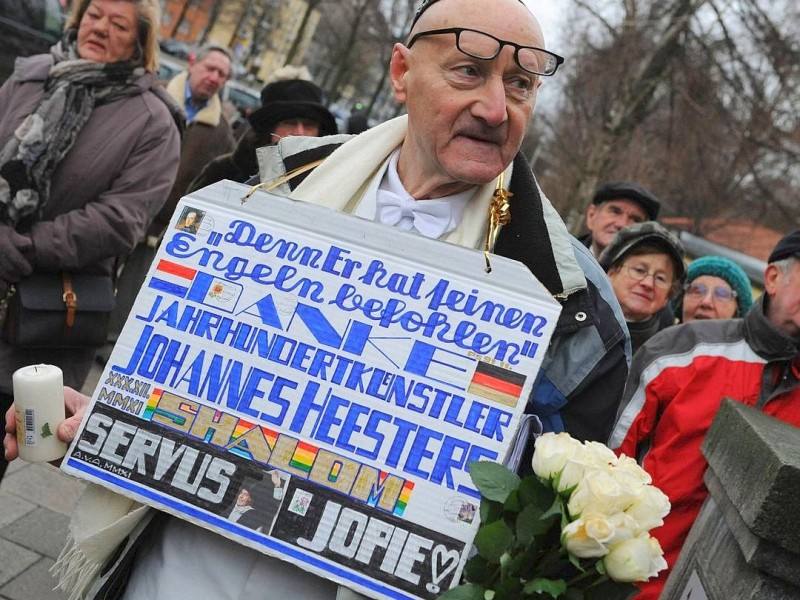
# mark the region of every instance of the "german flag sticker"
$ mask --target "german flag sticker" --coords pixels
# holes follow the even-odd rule
[[[509,406],[515,406],[520,397],[526,379],[525,375],[482,361],[478,361],[477,366],[469,386],[468,391],[473,394]]]

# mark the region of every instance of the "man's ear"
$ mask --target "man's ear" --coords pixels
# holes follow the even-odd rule
[[[782,273],[781,269],[774,263],[767,265],[764,275],[764,292],[770,296],[774,295],[778,287],[778,281]]]
[[[587,208],[586,218],[586,222],[587,228],[591,229],[593,222],[594,217],[597,211],[597,205],[590,203]]]
[[[392,90],[395,98],[399,103],[404,103],[407,98],[407,76],[409,68],[408,62],[410,50],[400,43],[396,43],[393,48],[390,63],[390,76]]]

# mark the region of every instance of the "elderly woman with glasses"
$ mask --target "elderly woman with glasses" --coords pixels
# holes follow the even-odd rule
[[[672,302],[673,309],[679,320],[684,323],[704,319],[726,319],[744,316],[753,303],[752,289],[748,277],[740,266],[731,260],[724,257],[708,255],[697,259],[689,264],[683,294]]]
[[[653,220],[628,226],[619,231],[599,257],[600,265],[606,270],[628,326],[633,352],[657,332],[673,323],[673,318],[664,318],[664,314],[671,314],[666,304],[679,293],[685,275],[684,250],[680,241],[676,236]]]

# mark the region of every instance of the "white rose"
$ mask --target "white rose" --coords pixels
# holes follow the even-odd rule
[[[574,519],[585,513],[598,513],[608,515],[612,515],[623,511],[632,504],[635,497],[631,492],[620,485],[610,468],[602,469],[596,468],[586,473],[583,479],[579,482],[569,499],[567,506],[570,516]]]
[[[658,541],[645,533],[610,546],[608,554],[603,559],[606,570],[609,576],[616,581],[625,582],[645,581],[655,576],[667,566]]]
[[[606,554],[610,545],[618,543],[633,536],[636,525],[633,519],[623,513],[619,513],[612,516],[597,514],[586,515],[567,525],[562,532],[562,541],[569,552],[580,558],[602,557]]]
[[[588,441],[584,443],[586,451],[594,464],[601,466],[616,465],[618,461],[617,455],[605,445],[594,441]]]
[[[615,467],[619,469],[630,473],[638,478],[644,484],[652,484],[652,478],[634,459],[623,454],[624,455],[619,456]]]
[[[610,470],[611,475],[619,485],[623,491],[630,499],[629,503],[622,508],[626,509],[635,502],[635,500],[643,496],[646,485],[636,473],[625,469],[615,467]]]
[[[593,458],[583,445],[574,450],[576,451],[565,462],[560,472],[553,478],[554,484],[554,488],[559,492],[569,492],[575,488],[584,478],[587,473],[597,468],[597,466]]]
[[[668,565],[663,556],[663,551],[658,540],[652,536],[648,536],[648,548],[650,555],[651,562],[650,565],[650,577],[654,577],[658,575],[658,573],[668,568]]]
[[[577,452],[582,451],[583,447],[581,443],[573,438],[569,434],[548,432],[537,438],[535,442],[535,449],[532,461],[532,466],[536,475],[544,479],[552,479],[562,471],[566,462]]]
[[[661,490],[656,487],[648,485],[644,487],[641,494],[636,498],[631,506],[627,508],[625,512],[634,519],[642,530],[647,531],[664,524],[663,518],[669,513],[671,507],[669,499]]]
[[[613,527],[604,515],[595,514],[580,518],[568,524],[562,531],[562,542],[570,554],[580,558],[586,558],[601,557],[608,553],[608,549],[604,543],[613,533]]]
[[[607,518],[613,526],[613,533],[606,541],[606,545],[610,547],[620,542],[631,538],[639,533],[638,526],[635,520],[625,513],[618,513]]]

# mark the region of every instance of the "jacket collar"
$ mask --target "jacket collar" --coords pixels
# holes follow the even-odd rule
[[[745,336],[752,349],[760,356],[768,361],[779,360],[792,360],[798,356],[799,349],[792,340],[775,328],[765,315],[765,293],[755,302],[753,306],[744,317],[744,324]]]
[[[527,266],[554,296],[562,300],[578,291],[586,289],[587,285],[583,272],[576,260],[572,246],[572,237],[562,220],[540,188],[524,156],[520,152],[514,159],[514,169],[509,188],[513,195],[510,199],[511,221],[501,231],[494,250],[497,254],[520,261]]]

